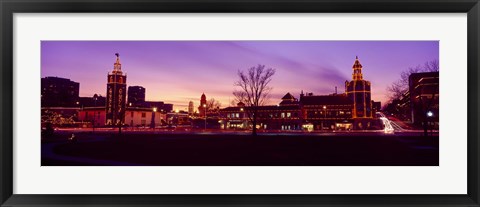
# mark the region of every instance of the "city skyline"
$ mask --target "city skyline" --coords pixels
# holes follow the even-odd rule
[[[80,96],[92,96],[97,93],[105,97],[106,74],[112,70],[115,59],[114,53],[120,53],[123,71],[127,73],[127,86],[141,86],[146,88],[146,101],[161,101],[174,104],[174,109],[186,110],[190,100],[197,105],[203,92],[207,95],[207,99],[214,98],[222,103],[222,107],[227,107],[234,98],[232,93],[235,88],[233,84],[238,78],[236,72],[260,64],[275,68],[277,72],[271,81],[272,90],[269,104],[277,103],[288,91],[297,98],[301,91],[322,95],[335,93],[335,85],[339,93],[343,93],[345,80],[351,80],[352,66],[357,55],[364,66],[364,78],[372,82],[372,100],[381,101],[383,105],[386,100],[386,87],[399,78],[401,72],[426,62],[439,59],[438,41],[42,41],[41,77],[54,76],[67,78],[80,83]]]

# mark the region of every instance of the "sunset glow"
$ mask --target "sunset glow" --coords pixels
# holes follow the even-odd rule
[[[372,100],[386,102],[386,87],[399,78],[401,72],[417,65],[423,65],[426,61],[439,60],[439,41],[434,41],[43,41],[41,49],[41,77],[54,76],[67,78],[80,83],[80,96],[92,96],[96,94],[106,95],[107,72],[112,71],[115,58],[114,54],[119,52],[123,72],[127,74],[127,86],[142,86],[146,88],[146,101],[161,101],[174,104],[174,110],[186,110],[190,100],[198,107],[201,94],[205,92],[207,99],[214,98],[222,103],[222,107],[227,107],[233,99],[234,82],[238,79],[236,72],[260,64],[277,69],[271,84],[273,88],[269,104],[277,104],[282,96],[289,92],[297,98],[301,91],[312,92],[317,95],[334,93],[337,86],[339,93],[343,93],[345,80],[352,80],[352,66],[357,55],[363,66],[363,76],[372,83]]]

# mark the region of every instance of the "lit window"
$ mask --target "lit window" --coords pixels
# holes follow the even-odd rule
[[[236,118],[239,118],[239,113],[236,113]]]
[[[291,113],[289,112],[287,112],[287,117],[291,117]]]
[[[339,111],[339,114],[344,114],[344,111]]]
[[[281,114],[281,118],[284,118],[285,117],[285,113],[282,112]]]

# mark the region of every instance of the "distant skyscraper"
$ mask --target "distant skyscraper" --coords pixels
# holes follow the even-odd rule
[[[118,125],[124,123],[125,108],[126,98],[126,75],[123,75],[121,68],[121,65],[118,52],[116,55],[116,61],[114,64],[114,68],[112,72],[108,74],[107,92],[106,115],[106,125]]]
[[[362,70],[363,66],[360,63],[357,56],[352,69],[353,69],[352,78],[351,82],[345,81],[345,90],[347,95],[353,102],[354,107],[353,108],[353,118],[372,118],[372,113],[371,90],[371,85],[370,81],[364,80],[363,77]]]
[[[193,115],[194,113],[194,102],[192,101],[189,102],[188,111],[189,115]]]
[[[50,107],[54,106],[69,107],[80,106],[76,103],[79,101],[79,83],[70,80],[70,79],[55,77],[46,77],[41,79],[41,107]]]
[[[141,106],[145,101],[145,97],[146,91],[145,93],[145,88],[141,86],[129,86],[128,89],[128,101],[127,101],[129,106]]]
[[[203,93],[200,100],[200,104],[198,108],[199,114],[201,116],[205,116],[206,110],[206,104],[207,102],[206,95]]]

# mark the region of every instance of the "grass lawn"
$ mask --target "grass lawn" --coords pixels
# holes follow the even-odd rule
[[[58,155],[130,163],[136,165],[159,166],[437,166],[439,162],[438,137],[364,136],[355,137],[343,136],[328,137],[324,136],[304,136],[300,135],[284,136],[264,135],[255,137],[246,135],[193,135],[171,134],[124,134],[120,137],[113,135],[102,135],[108,138],[98,141],[60,142],[53,147],[53,152]],[[96,165],[87,163],[60,161],[42,159],[42,165]],[[77,135],[78,140],[82,140],[82,135]]]

